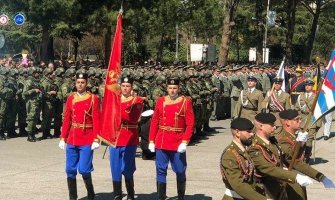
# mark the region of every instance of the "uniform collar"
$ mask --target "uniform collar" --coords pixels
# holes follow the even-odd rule
[[[233,139],[233,143],[243,152],[245,152],[245,149],[243,145]]]
[[[256,136],[261,139],[265,144],[269,145],[270,143],[271,142],[267,139],[258,135]]]

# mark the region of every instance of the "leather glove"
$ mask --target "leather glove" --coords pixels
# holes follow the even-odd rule
[[[60,149],[64,150],[66,145],[65,141],[63,140],[62,139],[59,143],[59,145],[58,145]]]
[[[308,132],[303,132],[299,131],[297,135],[296,140],[298,142],[306,142],[308,138]]]
[[[99,148],[100,146],[101,145],[97,142],[93,142],[91,146],[91,150],[94,150]]]
[[[322,181],[323,184],[325,188],[335,188],[333,181],[326,177],[324,177]]]
[[[308,177],[304,175],[298,174],[297,174],[296,178],[296,182],[300,185],[304,187],[309,186],[307,185],[313,184],[312,180]]]
[[[178,146],[178,148],[177,152],[182,153],[186,152],[186,150],[187,144],[183,142]]]
[[[148,148],[152,153],[155,152],[155,144],[153,143],[149,143]]]

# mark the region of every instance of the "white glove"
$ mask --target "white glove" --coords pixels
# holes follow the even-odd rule
[[[93,142],[91,146],[91,150],[94,150],[99,148],[100,146],[101,145],[97,142]]]
[[[178,146],[178,148],[177,152],[182,153],[186,152],[186,150],[187,144],[183,142]]]
[[[333,182],[331,181],[333,180],[331,180],[326,177],[324,177],[322,181],[323,184],[325,188],[335,188],[335,186]]]
[[[305,187],[311,184],[313,184],[312,180],[308,177],[304,175],[298,174],[297,173],[296,179],[297,183],[302,186]]]
[[[308,136],[308,132],[303,132],[299,131],[297,136],[296,139],[297,142],[307,142]]]
[[[64,150],[66,145],[65,141],[63,140],[62,139],[59,143],[59,145],[58,145],[60,149]]]
[[[155,144],[153,143],[149,143],[148,148],[151,152],[155,152]]]

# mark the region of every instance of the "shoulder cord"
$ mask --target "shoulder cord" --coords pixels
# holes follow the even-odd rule
[[[275,166],[277,166],[278,162],[278,161],[275,155],[273,153],[270,159],[270,157],[269,154],[265,151],[263,147],[258,144],[257,144],[254,146],[261,150],[263,155],[266,160]]]
[[[237,162],[238,162],[240,169],[243,171],[244,175],[248,176],[252,176],[251,175],[253,171],[253,167],[251,163],[249,163],[250,161],[248,160],[248,166],[245,165],[241,159],[241,156],[237,154],[239,153],[235,152],[237,151],[233,149],[233,150],[228,151],[231,152],[234,156],[235,157]]]

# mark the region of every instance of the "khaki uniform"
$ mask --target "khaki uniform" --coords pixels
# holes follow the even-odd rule
[[[293,153],[294,149],[294,145],[296,144],[296,136],[289,133],[284,130],[282,130],[277,136],[278,143],[281,148],[282,152],[287,156],[285,156],[287,164],[291,163]],[[295,162],[294,169],[320,182],[323,179],[324,175],[311,167],[303,161],[303,156],[301,152],[299,157]],[[307,200],[307,197],[306,188],[301,187],[299,184],[295,183],[288,183],[286,191],[287,191],[288,199],[300,200]]]
[[[231,143],[222,153],[220,166],[224,184],[225,184],[226,190],[223,200],[232,200],[237,198],[242,199],[255,199],[259,200],[266,199],[265,196],[256,191],[258,187],[257,186],[254,178],[254,168],[253,163],[249,155],[246,151],[241,149],[235,142],[231,142]]]
[[[270,96],[270,92],[272,91],[268,91],[263,102],[263,108],[268,109],[269,109],[269,112],[273,114],[276,118],[275,127],[276,125],[278,131],[279,127],[282,127],[282,125],[280,121],[279,113],[281,110],[279,109],[283,109],[286,110],[291,108],[290,97],[291,96],[287,93],[281,90],[279,91],[274,90],[273,93],[274,98],[271,98]],[[280,105],[276,104],[279,103]]]
[[[278,199],[283,188],[284,187],[282,181],[292,183],[294,184],[297,173],[292,171],[284,170],[283,168],[283,164],[281,161],[282,156],[278,148],[273,144],[266,140],[261,138],[257,135],[255,135],[252,146],[248,150],[250,156],[253,161],[256,171],[257,175],[261,177],[261,181],[264,185],[267,194],[273,199]],[[285,191],[282,199],[288,199]]]
[[[242,90],[234,111],[234,117],[241,117],[249,119],[250,121],[254,121],[256,114],[260,112],[262,108],[262,104],[264,99],[261,91],[254,88],[252,92],[250,92],[246,89]]]

